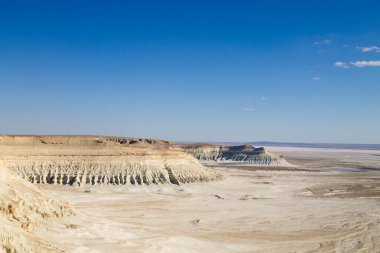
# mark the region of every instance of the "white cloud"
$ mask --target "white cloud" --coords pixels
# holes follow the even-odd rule
[[[319,81],[320,79],[320,77],[313,77],[314,82],[315,81]]]
[[[348,64],[344,62],[338,61],[334,63],[334,66],[340,68],[349,68]]]
[[[259,98],[261,99],[260,100],[264,101],[268,99],[267,97],[263,96]]]
[[[376,67],[380,67],[380,61],[357,61],[355,62],[350,62],[351,65],[358,67],[365,67],[369,66]]]
[[[370,51],[380,52],[380,47],[374,46],[370,46],[368,47],[356,47],[357,49],[363,52],[372,52]]]
[[[255,108],[251,107],[247,107],[243,109],[245,110],[244,111],[250,112],[255,111]]]
[[[314,42],[315,45],[330,45],[332,42],[332,40],[328,39],[324,39],[326,40],[318,41]]]

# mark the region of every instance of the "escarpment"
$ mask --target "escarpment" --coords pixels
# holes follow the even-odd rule
[[[271,153],[262,147],[256,148],[250,145],[232,146],[226,146],[203,144],[189,144],[187,145],[177,145],[177,148],[186,152],[192,155],[197,159],[204,162],[210,161],[223,163],[228,164],[240,165],[263,166],[271,166],[288,167],[293,166],[287,162],[283,156]]]
[[[74,136],[0,136],[0,153],[4,158],[5,165],[11,170],[30,182],[37,184],[84,185],[143,185],[169,183],[175,184],[216,180],[221,178],[220,174],[206,168],[190,155],[178,150],[171,149],[171,143],[166,141],[118,137]]]

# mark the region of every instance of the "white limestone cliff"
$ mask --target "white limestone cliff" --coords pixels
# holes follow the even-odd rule
[[[194,156],[194,157],[202,162],[209,162],[209,161],[232,165],[240,165],[257,166],[292,167],[293,165],[286,161],[283,156],[274,154],[261,147],[260,148],[256,148],[250,145],[234,146],[226,146],[203,144],[190,144],[186,145],[177,145],[177,148],[186,152]]]
[[[60,136],[0,136],[0,154],[4,157],[5,165],[11,170],[30,182],[37,184],[84,185],[142,185],[169,183],[176,184],[217,180],[221,178],[220,174],[205,167],[190,155],[180,151],[171,149],[168,142],[156,140],[108,137]]]

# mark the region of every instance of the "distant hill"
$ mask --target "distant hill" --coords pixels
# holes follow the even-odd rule
[[[287,147],[297,147],[318,148],[323,148],[344,149],[352,149],[373,150],[380,150],[380,144],[350,144],[328,143],[299,143],[281,142],[259,141],[255,142],[220,142],[216,144],[225,145],[240,145],[249,144],[256,147],[261,146],[268,147],[266,146]]]

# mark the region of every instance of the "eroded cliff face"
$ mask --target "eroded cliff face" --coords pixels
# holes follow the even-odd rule
[[[75,212],[66,204],[52,199],[38,189],[34,184],[50,184],[79,186],[86,185],[102,186],[107,185],[117,185],[128,186],[133,185],[169,183],[176,184],[207,181],[220,179],[221,175],[206,168],[190,155],[178,150],[173,150],[169,142],[157,140],[126,138],[87,136],[0,136],[0,252],[60,252],[62,251],[49,243],[45,245],[44,239],[39,236],[49,228],[68,225],[63,224],[62,218],[73,216]]]
[[[33,183],[42,184],[83,185],[132,185],[168,183],[176,184],[194,182],[200,182],[220,179],[221,175],[206,168],[190,155],[171,148],[171,143],[165,141],[145,139],[87,136],[0,136],[0,154],[4,159],[5,166],[25,179]]]
[[[223,163],[228,164],[245,165],[260,166],[269,166],[288,167],[293,166],[287,162],[283,156],[278,155],[271,153],[262,147],[256,148],[250,145],[234,146],[226,146],[203,144],[189,144],[187,145],[177,145],[177,148],[186,152],[192,155],[197,159],[204,162],[211,161]]]
[[[54,200],[43,193],[35,187],[4,167],[0,156],[0,247],[0,252],[36,252],[37,247],[39,252],[45,252],[50,250],[43,251],[44,246],[39,239],[34,236],[33,232],[41,227],[48,227],[55,223],[60,218],[74,215],[73,210],[65,203]]]

